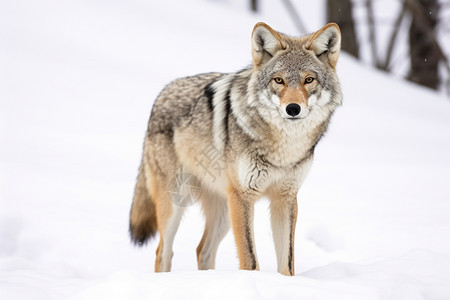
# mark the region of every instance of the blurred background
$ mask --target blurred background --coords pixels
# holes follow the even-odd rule
[[[333,0],[326,0],[323,6],[325,10],[323,13],[327,22],[335,22],[340,26],[342,35],[342,50],[364,63],[369,64],[378,69],[426,87],[450,94],[450,63],[449,59],[450,29],[450,2],[443,0],[346,0],[339,1]],[[288,0],[279,1],[285,8],[296,27],[298,32],[304,34],[310,32],[311,28],[301,15],[306,13],[298,1]],[[261,9],[262,4],[260,0],[250,0],[249,6],[255,14]]]

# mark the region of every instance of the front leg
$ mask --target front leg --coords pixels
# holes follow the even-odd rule
[[[254,210],[254,204],[255,200],[253,196],[247,193],[242,192],[231,187],[228,192],[229,209],[230,211],[231,221],[240,263],[240,269],[247,270],[259,270],[259,266],[257,258],[254,240],[253,222]]]
[[[271,204],[270,203],[272,232],[276,251],[278,267],[278,272],[284,275],[288,275],[292,276],[295,275],[294,264],[294,249],[295,229],[298,211],[296,195],[288,195],[276,194],[270,196]]]

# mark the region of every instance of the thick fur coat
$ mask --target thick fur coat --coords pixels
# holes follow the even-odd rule
[[[133,241],[141,245],[158,231],[160,237],[155,267],[155,271],[170,271],[173,241],[183,212],[193,197],[202,204],[206,220],[204,233],[197,250],[198,266],[200,270],[214,268],[217,247],[232,225],[241,269],[254,270],[259,269],[253,233],[253,209],[255,201],[265,196],[270,200],[271,220],[279,272],[286,275],[294,275],[294,240],[297,215],[297,196],[299,189],[311,166],[315,147],[325,132],[335,109],[341,104],[342,96],[336,70],[341,38],[338,25],[331,23],[311,35],[295,38],[277,32],[264,23],[257,23],[251,35],[253,66],[232,74],[212,73],[178,79],[168,85],[158,97],[154,105],[148,125],[143,154],[130,215],[130,233]]]

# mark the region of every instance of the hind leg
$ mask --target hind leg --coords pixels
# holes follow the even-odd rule
[[[159,245],[156,251],[155,272],[168,272],[171,270],[171,266],[173,254],[173,242],[184,212],[184,207],[182,207],[175,205],[170,193],[173,181],[177,173],[174,167],[164,169],[165,174],[154,172],[150,183],[152,196],[155,202],[157,226],[160,237]]]
[[[228,212],[228,206],[226,198],[214,194],[205,189],[204,188],[200,199],[205,216],[205,229],[201,240],[197,248],[198,269],[200,270],[215,269],[215,260],[219,244],[228,232],[230,227],[230,222]]]
[[[158,196],[162,197],[160,202],[161,206],[157,208],[158,228],[160,232],[160,242],[157,251],[157,256],[155,266],[155,270],[158,272],[163,272],[170,271],[171,267],[171,261],[173,254],[172,250],[174,238],[180,223],[183,214],[186,207],[193,204],[193,200],[192,198],[197,196],[200,189],[199,183],[195,177],[189,173],[183,171],[183,167],[180,167],[175,173],[171,180],[160,189],[164,192]]]
[[[181,167],[174,149],[172,139],[163,134],[157,134],[147,138],[145,146],[145,154],[148,161],[146,172],[147,176],[147,187],[150,194],[155,205],[157,226],[159,233],[160,239],[158,247],[156,251],[155,272],[170,272],[173,253],[173,242],[181,220],[185,208],[175,205],[170,192],[176,192],[174,183],[177,175]]]
[[[152,194],[155,200],[156,207],[157,223],[158,230],[160,234],[160,241],[156,253],[155,272],[169,272],[171,269],[171,265],[173,253],[173,242],[181,220],[184,211],[184,207],[181,207],[174,204],[170,196],[169,189],[171,181],[167,180],[166,177],[159,176],[154,182],[154,189]],[[159,185],[155,183],[159,181]]]
[[[171,270],[171,266],[173,254],[173,242],[181,220],[184,210],[184,208],[172,204],[170,198],[168,197],[163,201],[170,203],[169,205],[171,206],[170,210],[157,210],[158,226],[159,231],[160,235],[160,241],[156,253],[155,272],[168,272]]]
[[[170,177],[167,176],[156,178],[155,182],[160,183],[153,185],[158,188],[151,193],[154,195],[156,205],[157,225],[160,235],[160,241],[156,253],[155,272],[169,272],[171,269],[171,265],[173,254],[173,242],[185,209],[185,207],[177,205],[178,204],[177,199],[173,198],[173,193],[180,196],[184,192],[178,185],[174,185],[174,181],[178,173],[173,171]],[[171,178],[168,181],[167,178]]]

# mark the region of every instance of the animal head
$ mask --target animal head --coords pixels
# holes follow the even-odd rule
[[[288,121],[295,122],[307,117],[312,111],[322,109],[330,104],[333,109],[341,103],[341,94],[336,69],[341,43],[341,34],[338,25],[334,23],[328,24],[313,34],[297,38],[288,36],[274,30],[265,23],[256,23],[252,33],[252,48],[253,66],[257,77],[256,81],[258,91],[263,91],[259,97],[266,100],[265,102],[273,108],[277,108],[281,116]]]

